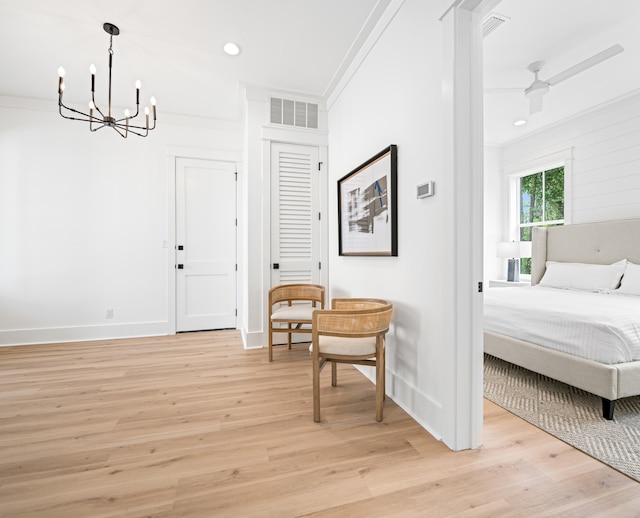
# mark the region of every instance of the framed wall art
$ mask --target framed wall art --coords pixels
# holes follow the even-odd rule
[[[391,145],[386,148],[340,179],[338,185],[339,255],[344,256],[397,256],[397,145]]]

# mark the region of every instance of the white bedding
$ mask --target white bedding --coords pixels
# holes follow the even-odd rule
[[[515,288],[491,288],[484,293],[484,330],[514,337],[546,347],[606,364],[612,364],[640,360],[640,297],[609,293],[599,293],[534,286]]]

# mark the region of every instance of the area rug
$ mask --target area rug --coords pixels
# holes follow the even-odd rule
[[[576,448],[640,482],[640,396],[620,399],[616,402],[614,420],[608,421],[601,416],[601,398],[589,393],[485,354],[484,371],[484,395],[489,400]]]

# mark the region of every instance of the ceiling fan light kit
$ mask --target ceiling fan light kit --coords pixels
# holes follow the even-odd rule
[[[528,69],[535,74],[534,82],[525,90],[525,96],[529,99],[530,105],[530,115],[541,111],[543,104],[543,97],[549,90],[549,84],[546,82],[539,79],[538,74],[544,65],[544,61],[538,61],[529,65]]]
[[[60,115],[67,119],[88,122],[90,131],[94,132],[105,127],[112,127],[121,137],[126,138],[131,133],[145,138],[150,131],[156,128],[156,101],[154,96],[150,98],[152,110],[153,123],[150,127],[150,117],[151,113],[148,107],[144,108],[145,120],[145,125],[131,122],[140,114],[139,106],[141,82],[136,80],[136,111],[132,116],[127,108],[123,118],[117,118],[112,115],[111,96],[112,86],[112,71],[113,53],[112,44],[113,36],[119,35],[120,31],[118,27],[111,23],[103,23],[103,29],[110,35],[109,56],[109,63],[108,102],[106,114],[98,107],[95,101],[95,82],[96,68],[92,63],[90,67],[91,81],[91,99],[89,103],[89,114],[66,106],[63,102],[63,95],[65,88],[64,80],[65,72],[62,66],[58,70],[59,77],[58,86],[59,97],[58,102]]]

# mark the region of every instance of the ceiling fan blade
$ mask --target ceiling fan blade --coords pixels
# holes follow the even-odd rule
[[[534,114],[539,112],[542,111],[543,105],[543,95],[531,95],[530,97],[529,95],[530,105],[530,114]]]
[[[598,64],[603,61],[612,57],[622,52],[624,49],[621,45],[617,44],[609,48],[602,51],[587,59],[546,80],[547,83],[552,86],[561,82],[581,72]]]

